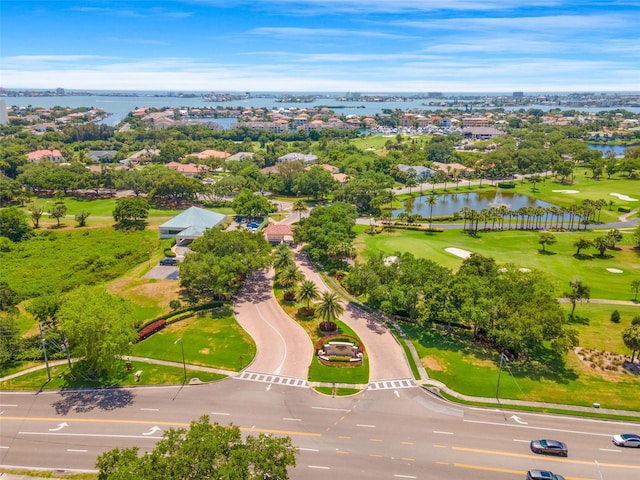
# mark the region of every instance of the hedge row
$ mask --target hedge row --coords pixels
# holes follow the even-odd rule
[[[221,307],[224,303],[217,301],[203,304],[192,307],[172,311],[155,318],[151,319],[141,325],[138,334],[138,341],[140,341],[168,325],[191,316],[196,312]],[[154,330],[153,327],[160,322],[164,322],[163,326]],[[151,333],[148,333],[143,336],[143,332],[145,332],[151,327]]]
[[[139,342],[147,338],[158,331],[166,327],[167,323],[165,319],[161,319],[155,321],[143,328],[138,332],[138,337],[137,341]]]

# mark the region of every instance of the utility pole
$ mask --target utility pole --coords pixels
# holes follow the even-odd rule
[[[45,363],[48,377],[48,381],[51,381],[51,377],[49,365],[46,348],[46,344],[42,329],[40,322],[38,324],[41,338],[41,342],[43,350]]]
[[[500,362],[499,373],[497,382],[496,393],[496,398],[499,404],[499,391],[501,374],[503,366],[503,361],[504,361],[508,362],[509,360],[507,356],[503,353],[501,353]]]
[[[185,358],[184,347],[183,341],[182,337],[177,339],[174,343],[174,345],[180,341],[181,347],[182,356],[183,364],[184,375],[183,380],[183,384],[185,384],[187,379],[187,374]]]

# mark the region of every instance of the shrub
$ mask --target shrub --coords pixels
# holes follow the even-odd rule
[[[158,331],[162,329],[167,325],[167,321],[163,319],[155,321],[148,325],[138,332],[138,342],[142,341]]]
[[[627,213],[631,212],[631,208],[626,206],[620,206],[619,208],[618,206],[618,211],[623,213]]]
[[[618,310],[614,310],[611,314],[610,320],[612,321],[610,322],[619,323],[620,321],[620,313]]]

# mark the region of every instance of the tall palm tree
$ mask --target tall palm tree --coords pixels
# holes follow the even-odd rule
[[[299,281],[301,281],[304,277],[301,271],[295,264],[292,264],[287,266],[281,270],[277,277],[279,284],[286,290],[293,290]]]
[[[313,281],[309,280],[304,280],[300,285],[298,289],[298,299],[301,301],[306,302],[306,308],[308,312],[310,309],[310,302],[320,297],[317,285]]]
[[[324,324],[333,323],[334,318],[335,319],[344,312],[344,307],[336,293],[332,292],[323,292],[321,296],[320,302],[318,305],[317,310]]]
[[[308,208],[305,201],[301,199],[295,201],[293,205],[292,210],[299,213],[299,221],[302,217],[303,213],[308,211]]]
[[[294,264],[293,253],[286,244],[281,243],[277,246],[275,251],[273,255],[272,264],[275,270],[279,272],[283,270],[288,266]]]
[[[427,198],[427,204],[429,205],[430,209],[430,216],[429,227],[431,230],[432,226],[432,216],[433,208],[436,204],[437,202],[437,198],[434,194],[430,194]]]

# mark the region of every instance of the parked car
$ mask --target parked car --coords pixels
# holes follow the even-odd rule
[[[564,456],[564,457],[568,456],[568,449],[566,444],[562,442],[555,440],[541,439],[543,440],[534,440],[530,442],[530,448],[532,452],[540,454],[550,454]]]
[[[633,447],[640,448],[640,435],[627,433],[625,434],[617,434],[612,437],[612,441],[616,446]]]
[[[173,266],[178,265],[178,260],[175,258],[169,257],[167,257],[160,260],[160,265],[165,266]]]
[[[528,480],[566,480],[562,475],[552,473],[552,472],[544,470],[528,470],[526,478]]]

